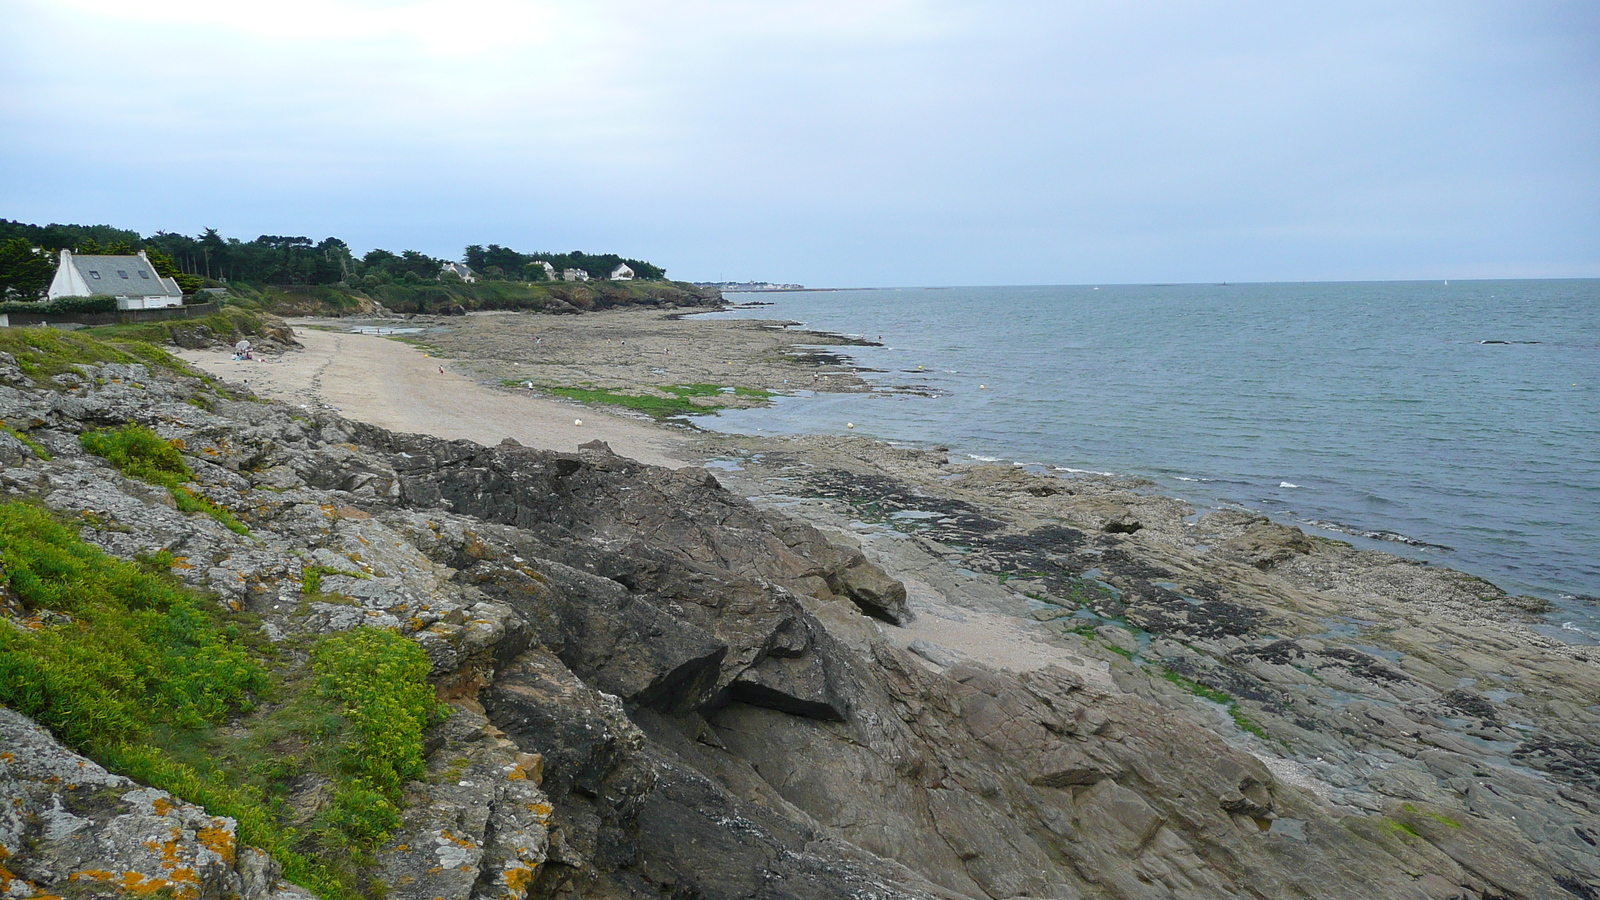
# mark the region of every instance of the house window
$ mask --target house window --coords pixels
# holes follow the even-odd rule
[[[144,279],[148,280],[150,277],[149,272],[145,270],[139,270],[139,275]]]
[[[130,277],[126,270],[118,270],[118,274],[120,278],[127,279]]]
[[[101,277],[100,273],[96,270],[90,270],[89,273],[93,279],[99,280]]]

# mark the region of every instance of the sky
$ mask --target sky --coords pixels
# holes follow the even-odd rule
[[[685,280],[765,280],[821,286],[1055,284],[1600,276],[1600,3],[1527,0],[1420,2],[949,2],[945,0],[280,0],[269,5],[198,0],[0,0],[0,217],[38,223],[111,224],[143,232],[341,236],[359,253],[379,246],[458,259],[464,245],[497,243],[527,252],[583,250],[647,259]]]

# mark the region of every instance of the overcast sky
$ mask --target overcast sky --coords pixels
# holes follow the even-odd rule
[[[344,237],[358,253],[378,246],[456,258],[465,244],[498,242],[521,250],[612,252],[652,260],[680,279],[760,279],[830,286],[1600,276],[1600,3],[1528,0],[1423,2],[923,2],[919,0],[568,0],[278,0],[270,5],[194,0],[0,0],[0,217],[195,233],[208,226],[245,240],[264,233]]]

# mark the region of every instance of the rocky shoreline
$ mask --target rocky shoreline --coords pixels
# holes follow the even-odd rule
[[[638,464],[597,443],[576,454],[391,433],[322,411],[223,397],[202,382],[136,365],[100,364],[40,382],[0,356],[0,417],[30,443],[0,432],[0,490],[79,521],[84,538],[123,558],[165,550],[184,562],[173,573],[226,606],[253,614],[274,643],[372,624],[396,629],[426,649],[449,716],[427,737],[429,777],[407,784],[402,826],[377,851],[373,877],[391,897],[1062,898],[1252,897],[1595,898],[1600,887],[1600,654],[1534,632],[1525,603],[1476,578],[1319,538],[1245,512],[1197,512],[1135,480],[953,463],[942,453],[837,437],[767,438],[698,434],[689,443],[706,465],[674,471]],[[93,766],[7,712],[0,768],[0,897],[56,893],[98,871],[191,896],[290,896],[270,860],[234,847],[230,823],[110,776],[61,778]],[[546,350],[571,340],[560,379],[770,385],[808,381],[818,362],[782,353],[782,329],[758,327],[716,340],[597,316],[590,332],[544,333]],[[173,508],[79,448],[79,432],[128,420],[181,442],[200,491],[249,526],[248,538]],[[424,336],[489,382],[511,381],[531,360],[487,355],[458,332]],[[176,827],[166,857],[131,839],[166,820]],[[310,571],[322,574],[323,601],[300,602]],[[295,786],[291,803],[316,803],[316,780]],[[226,853],[200,835],[227,832]],[[40,616],[11,604],[9,622]],[[72,784],[97,784],[92,804]]]

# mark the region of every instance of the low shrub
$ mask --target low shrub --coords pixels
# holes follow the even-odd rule
[[[191,730],[253,708],[254,697],[269,686],[265,670],[216,624],[214,614],[183,588],[131,564],[108,556],[36,506],[14,502],[0,505],[0,577],[38,619],[36,628],[0,628],[0,701],[32,717],[73,747],[98,752],[145,739],[156,724]]]
[[[283,667],[273,672],[264,662],[277,652],[249,642],[257,624],[183,588],[170,574],[171,555],[162,554],[132,563],[110,557],[36,505],[0,503],[0,583],[23,603],[22,627],[0,626],[0,703],[36,719],[69,746],[116,771],[238,821],[240,841],[270,853],[283,864],[285,877],[328,900],[359,900],[382,895],[385,886],[368,881],[373,855],[399,824],[403,783],[426,775],[422,734],[444,714],[427,680],[429,660],[418,645],[395,632],[363,628],[321,637],[306,656],[284,654]],[[288,799],[309,774],[324,781],[329,799],[309,821],[295,828]],[[119,442],[121,450],[158,478],[173,472],[173,460],[143,437]]]
[[[232,513],[191,490],[185,483],[194,481],[194,475],[183,459],[176,443],[162,438],[149,428],[130,424],[122,427],[100,429],[80,434],[80,443],[88,453],[104,458],[125,475],[168,489],[178,509],[184,513],[203,512],[236,533],[248,536],[249,530]]]

